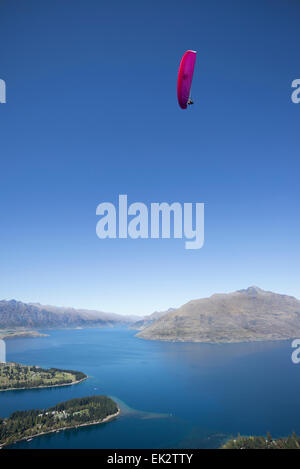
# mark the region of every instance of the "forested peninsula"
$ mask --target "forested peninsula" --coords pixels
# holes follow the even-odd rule
[[[24,439],[29,440],[37,436],[45,434],[82,426],[99,424],[107,421],[117,416],[120,411],[117,405],[110,397],[100,395],[78,398],[59,403],[56,406],[41,410],[35,409],[23,411],[17,411],[11,414],[9,418],[0,419],[0,448]]]

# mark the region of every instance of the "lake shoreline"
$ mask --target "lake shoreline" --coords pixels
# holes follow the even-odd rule
[[[41,333],[37,331],[33,331],[27,330],[29,331],[15,331],[11,333],[1,333],[0,335],[0,339],[5,340],[9,340],[19,338],[33,338],[48,337],[49,335],[50,334]]]
[[[50,430],[45,432],[42,432],[37,434],[31,435],[21,438],[17,440],[12,443],[6,443],[0,444],[0,449],[2,449],[6,447],[6,446],[10,446],[21,441],[27,441],[34,438],[45,435],[53,433],[57,433],[61,431],[88,426],[95,425],[108,422],[119,416],[121,411],[119,407],[118,410],[115,414],[112,414],[99,421],[95,421],[78,425],[69,426],[57,429]]]
[[[266,343],[270,343],[275,342],[273,343],[292,341],[298,337],[276,338],[277,337],[269,338],[254,338],[235,340],[236,339],[228,340],[208,340],[193,338],[166,338],[155,336],[151,337],[139,335],[141,331],[134,335],[138,339],[155,342],[168,343],[172,343],[176,344],[177,343],[191,344],[214,345],[226,345],[245,344]]]
[[[79,380],[75,381],[71,383],[58,384],[54,385],[48,385],[38,386],[28,387],[16,388],[0,389],[0,392],[12,391],[19,390],[23,390],[40,389],[51,388],[56,387],[69,386],[73,385],[78,384],[81,382],[82,382],[88,378],[88,376],[85,377]]]

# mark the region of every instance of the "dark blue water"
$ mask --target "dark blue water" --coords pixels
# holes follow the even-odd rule
[[[103,394],[112,396],[119,400],[123,413],[119,418],[109,423],[61,432],[36,438],[30,442],[19,442],[13,448],[184,448],[201,448],[218,447],[230,434],[264,434],[269,430],[273,436],[282,436],[294,430],[300,434],[300,405],[298,396],[300,385],[300,365],[291,364],[291,342],[276,342],[217,345],[205,344],[152,342],[134,337],[135,332],[121,328],[48,331],[49,337],[7,340],[7,359],[25,364],[79,370],[87,374],[89,379],[77,385],[47,389],[0,392],[0,417],[7,416],[15,410],[48,407],[65,400],[86,395]]]

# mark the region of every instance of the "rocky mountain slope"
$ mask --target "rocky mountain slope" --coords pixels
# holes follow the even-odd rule
[[[172,311],[174,311],[174,308],[170,308],[166,311],[156,311],[153,313],[144,317],[133,323],[131,328],[134,329],[138,329],[142,330],[152,324],[160,318]]]
[[[257,287],[251,287],[228,294],[215,294],[208,298],[194,300],[163,316],[137,334],[141,338],[153,340],[180,341],[207,342],[216,343],[273,340],[282,340],[291,338],[300,337],[300,301],[293,297],[262,290]]]

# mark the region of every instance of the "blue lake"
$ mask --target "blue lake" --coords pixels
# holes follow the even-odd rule
[[[300,434],[300,405],[299,401],[300,377],[300,365],[294,365],[291,361],[291,341],[218,345],[206,344],[153,342],[135,338],[135,331],[122,328],[105,328],[99,329],[45,331],[50,337],[7,340],[7,360],[24,364],[84,371],[90,378],[77,385],[36,390],[9,391],[0,393],[0,417],[8,416],[15,410],[48,407],[65,400],[86,395],[105,394],[115,398],[121,406],[122,415],[114,421],[104,424],[69,430],[39,437],[29,442],[16,443],[12,448],[204,448],[219,447],[231,434],[264,434],[269,430],[273,436],[282,436],[295,431]]]

